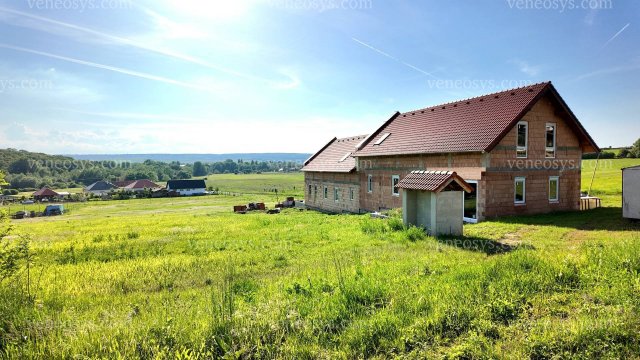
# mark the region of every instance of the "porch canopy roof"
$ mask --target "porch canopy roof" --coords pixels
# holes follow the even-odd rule
[[[455,172],[449,171],[413,171],[409,174],[398,183],[397,187],[402,189],[411,190],[431,191],[437,193],[443,191],[461,191],[472,192],[473,188],[459,176]]]

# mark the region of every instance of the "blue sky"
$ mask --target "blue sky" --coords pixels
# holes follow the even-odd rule
[[[332,137],[371,133],[395,111],[406,111],[550,79],[599,145],[629,145],[640,136],[640,48],[640,2],[613,0],[485,0],[412,1],[390,0],[243,0],[227,1],[202,0],[0,0],[0,146],[55,153],[213,153],[236,152],[313,152]]]

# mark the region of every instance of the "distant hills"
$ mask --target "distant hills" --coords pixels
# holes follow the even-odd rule
[[[249,161],[253,160],[258,161],[266,161],[303,162],[311,156],[311,154],[303,153],[229,153],[227,154],[71,154],[65,155],[78,160],[101,161],[124,161],[134,163],[140,163],[146,160],[151,160],[165,162],[170,162],[177,161],[181,163],[193,163],[197,161],[209,163],[223,161],[229,159],[236,161],[238,160]]]

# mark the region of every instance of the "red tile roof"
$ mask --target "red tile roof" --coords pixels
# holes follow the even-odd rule
[[[559,95],[550,82],[546,82],[524,87],[505,91],[404,113],[396,113],[364,142],[355,156],[367,156],[436,153],[469,152],[491,151],[506,134],[531,108],[543,95],[550,94],[555,100],[566,116],[569,124],[579,136],[583,149],[598,149],[597,146]]]
[[[141,189],[150,188],[148,189],[156,188],[160,188],[161,186],[147,179],[142,179],[144,180],[136,180],[125,186],[124,185],[124,189]]]
[[[135,182],[135,180],[126,180],[122,181],[117,181],[113,182],[114,185],[120,188],[123,188]]]
[[[398,188],[410,190],[422,190],[426,191],[439,192],[444,190],[453,183],[457,185],[456,190],[460,189],[468,192],[472,192],[472,187],[454,172],[448,171],[413,171],[400,181],[397,186]]]
[[[42,197],[51,197],[60,195],[56,192],[46,187],[43,188],[33,193],[33,196]]]
[[[302,171],[317,172],[333,172],[348,173],[354,171],[356,167],[356,163],[355,159],[352,155],[356,150],[356,146],[366,139],[367,135],[361,135],[339,139],[334,138],[315,154],[305,161]]]

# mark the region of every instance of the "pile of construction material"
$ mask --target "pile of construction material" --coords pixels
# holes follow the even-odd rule
[[[266,207],[264,203],[250,203],[246,205],[238,205],[234,206],[234,212],[237,213],[241,214],[245,214],[250,211],[265,211]]]

